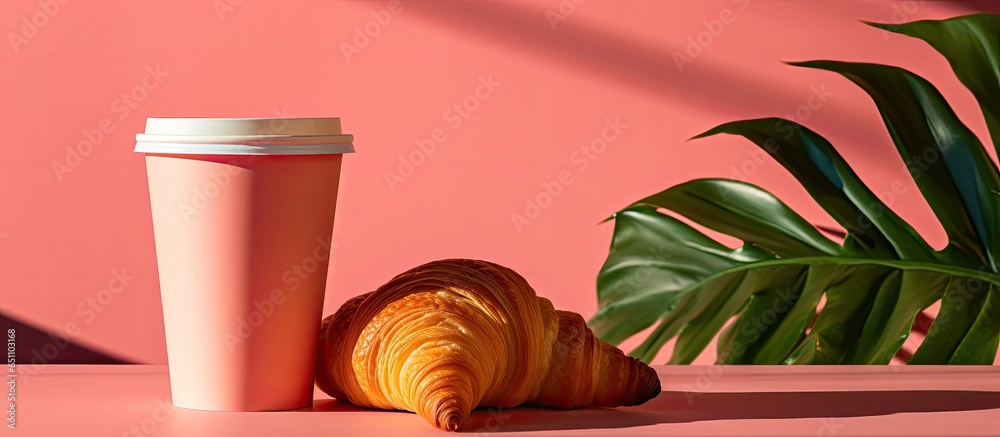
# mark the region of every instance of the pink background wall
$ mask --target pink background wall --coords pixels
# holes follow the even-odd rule
[[[325,312],[332,312],[348,297],[373,289],[395,274],[422,262],[445,257],[478,257],[514,267],[559,307],[591,316],[596,309],[595,278],[607,252],[612,226],[595,223],[629,202],[676,183],[698,177],[738,177],[772,190],[817,224],[834,224],[778,164],[758,158],[751,143],[729,136],[684,143],[686,138],[727,120],[788,115],[829,138],[884,199],[939,247],[945,236],[899,161],[872,103],[859,89],[831,73],[793,68],[778,61],[826,58],[887,63],[907,67],[935,82],[968,125],[985,139],[986,126],[971,94],[954,77],[945,61],[921,42],[863,26],[858,19],[888,22],[947,17],[977,11],[971,2],[944,3],[863,1],[809,2],[750,0],[678,1],[590,0],[570,8],[571,0],[523,2],[403,2],[391,10],[386,2],[219,0],[212,2],[48,1],[50,12],[34,0],[4,2],[0,26],[9,44],[0,48],[0,116],[3,157],[0,169],[0,310],[52,332],[75,326],[73,340],[136,362],[165,362],[166,358],[143,157],[130,151],[148,116],[341,116],[345,132],[356,134],[357,153],[345,159]],[[538,216],[526,215],[526,203],[563,175],[560,193]],[[600,153],[580,151],[603,131],[607,119],[620,120],[623,132]],[[128,284],[105,305],[94,300],[118,273]],[[415,144],[438,131],[440,141],[428,155]],[[413,155],[414,171],[400,173],[400,161]],[[889,185],[901,178],[907,189],[893,195]],[[515,227],[511,214],[522,214],[532,222]],[[452,107],[463,102],[476,109],[462,115]],[[675,54],[686,54],[693,61],[678,68]],[[83,140],[84,157],[66,157]],[[387,183],[387,172],[396,172],[404,181]],[[549,21],[564,5],[554,29]],[[366,27],[375,37],[356,37]],[[479,85],[493,78],[492,92]],[[714,346],[700,361],[712,361]],[[25,36],[11,44],[9,33]]]

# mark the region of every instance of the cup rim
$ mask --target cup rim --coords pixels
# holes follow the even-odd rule
[[[227,118],[195,117],[159,118],[147,118],[145,131],[136,135],[135,152],[147,153],[194,154],[234,154],[238,155],[253,154],[293,155],[312,154],[337,154],[354,152],[353,142],[354,136],[342,133],[339,118]]]

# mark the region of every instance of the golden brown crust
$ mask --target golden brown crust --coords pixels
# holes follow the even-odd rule
[[[548,299],[540,298],[521,276],[506,267],[479,260],[441,260],[419,266],[399,275],[375,291],[351,299],[323,322],[317,366],[317,386],[331,396],[365,407],[414,411],[440,430],[455,431],[464,426],[472,409],[480,406],[511,407],[526,403],[572,409],[588,405],[616,406],[641,404],[659,393],[659,381],[652,369],[595,337],[579,314],[554,310]]]

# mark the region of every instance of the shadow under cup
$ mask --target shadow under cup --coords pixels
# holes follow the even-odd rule
[[[145,153],[165,327],[172,398],[175,406],[204,410],[235,411],[285,410],[308,407],[312,400],[315,363],[343,153],[353,152],[353,136],[340,134],[339,119],[283,119],[284,131],[273,133],[274,119],[149,119],[144,134],[137,135],[136,151]]]

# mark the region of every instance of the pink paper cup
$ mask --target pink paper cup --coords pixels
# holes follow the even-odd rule
[[[342,134],[338,118],[270,119],[149,118],[144,133],[137,135],[136,152],[145,153],[167,347],[173,405],[191,409],[226,411],[294,410],[312,405],[315,359],[328,267],[339,180],[343,154],[353,152],[353,136]]]

